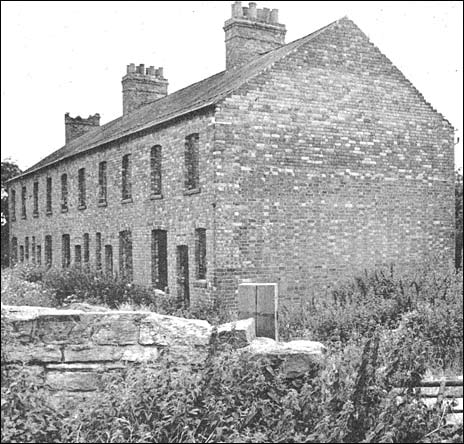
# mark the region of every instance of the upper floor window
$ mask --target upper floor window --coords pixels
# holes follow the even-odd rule
[[[37,217],[39,212],[38,203],[39,188],[39,184],[36,180],[33,185],[33,217]]]
[[[15,189],[11,189],[10,205],[11,211],[11,221],[15,221],[16,219],[16,191]]]
[[[52,179],[51,177],[47,177],[46,182],[46,213],[51,215],[52,211]]]
[[[196,268],[196,275],[197,279],[206,279],[206,230],[202,228],[195,229],[195,246]]]
[[[67,174],[65,173],[61,175],[61,210],[63,211],[67,211],[68,209],[68,185]]]
[[[150,158],[151,178],[151,194],[155,196],[157,195],[161,195],[162,191],[161,184],[162,186],[161,163],[161,145],[157,145],[151,148]]]
[[[131,192],[132,185],[131,180],[131,154],[125,154],[122,159],[122,200],[130,199],[132,195]]]
[[[27,191],[26,186],[23,186],[21,192],[21,216],[24,220],[27,216],[26,211],[26,197]]]
[[[78,170],[78,208],[81,209],[85,209],[86,207],[86,183],[85,168],[82,168]]]
[[[98,174],[98,204],[101,205],[106,205],[107,201],[107,161],[103,161],[99,163]]]
[[[187,191],[192,190],[199,190],[199,135],[196,133],[190,135],[186,137],[185,146],[185,187]]]

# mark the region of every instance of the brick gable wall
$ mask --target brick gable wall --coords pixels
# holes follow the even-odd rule
[[[422,259],[427,253],[442,253],[447,260],[452,260],[454,252],[453,131],[451,125],[432,109],[412,86],[351,21],[344,19],[246,84],[223,102],[216,116],[216,153],[218,194],[218,289],[234,304],[233,290],[244,279],[279,283],[279,297],[297,300],[325,294],[329,286],[363,269],[392,262],[409,264]]]

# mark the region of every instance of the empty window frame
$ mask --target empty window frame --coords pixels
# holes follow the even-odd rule
[[[121,173],[122,183],[122,200],[126,200],[131,198],[132,194],[131,171],[131,154],[125,154],[122,159],[122,169]]]
[[[65,173],[61,175],[61,210],[65,212],[68,211],[68,181],[67,174]]]
[[[19,250],[19,259],[22,264],[24,261],[24,246],[22,245],[20,245]]]
[[[162,192],[162,174],[161,170],[162,166],[162,150],[160,145],[157,145],[151,148],[150,157],[151,181],[151,194],[154,196],[160,196]]]
[[[108,276],[113,274],[113,254],[112,245],[105,245],[105,272]]]
[[[27,216],[26,211],[26,201],[27,191],[26,186],[22,186],[21,193],[21,218],[26,219]]]
[[[11,215],[10,219],[11,221],[15,221],[16,219],[16,191],[15,189],[11,189],[10,202],[10,211]]]
[[[131,281],[133,277],[132,251],[132,238],[131,233],[128,229],[119,233],[119,265],[120,277],[126,280]]]
[[[152,283],[156,289],[160,289],[164,291],[168,284],[167,277],[167,231],[163,230],[152,230],[151,248],[152,258]]]
[[[194,190],[199,189],[199,134],[195,133],[190,135],[186,137],[185,142],[185,186],[186,190]]]
[[[36,241],[35,236],[32,236],[31,243],[31,257],[32,263],[36,264]]]
[[[28,261],[29,259],[29,237],[25,237],[24,252],[25,250],[25,261]]]
[[[85,209],[86,207],[86,181],[85,168],[82,168],[78,170],[78,208],[81,209]]]
[[[95,241],[95,265],[97,270],[101,270],[102,266],[102,240],[101,233],[97,231]]]
[[[38,243],[36,246],[36,259],[37,265],[39,265],[40,266],[42,262],[41,253],[41,245]]]
[[[39,206],[38,201],[39,203],[38,195],[39,197],[39,184],[37,181],[33,183],[33,217],[38,217],[39,213]]]
[[[45,238],[45,265],[49,268],[52,264],[52,256],[53,252],[52,247],[52,236],[50,235],[46,235]]]
[[[11,265],[12,265],[16,264],[18,260],[18,242],[16,237],[12,237],[11,242],[11,251],[10,255],[11,261],[10,259]]]
[[[74,262],[76,266],[80,267],[82,263],[82,249],[81,245],[75,245],[74,250]]]
[[[90,237],[88,233],[84,233],[83,238],[83,261],[84,265],[88,266],[89,265],[90,257]]]
[[[206,229],[199,228],[195,230],[195,247],[196,269],[196,279],[206,279]]]
[[[52,212],[52,179],[51,177],[47,177],[46,182],[46,214],[51,214]]]
[[[71,255],[70,240],[70,235],[68,234],[63,234],[62,237],[62,268],[66,268],[70,266]]]
[[[98,204],[101,205],[106,205],[107,201],[107,161],[103,161],[99,163],[98,174]]]

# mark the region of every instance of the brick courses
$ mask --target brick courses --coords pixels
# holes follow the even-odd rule
[[[130,229],[133,243],[133,280],[149,286],[152,281],[151,234],[153,230],[167,230],[168,287],[174,298],[177,292],[176,249],[180,244],[189,246],[190,302],[213,297],[224,299],[235,310],[237,284],[248,280],[279,283],[279,297],[295,301],[325,294],[331,286],[360,270],[391,262],[413,264],[432,252],[440,252],[447,261],[454,258],[454,217],[453,128],[349,19],[343,18],[299,43],[291,43],[283,56],[277,57],[212,105],[139,133],[65,159],[9,182],[18,199],[23,185],[27,190],[27,218],[11,222],[11,236],[17,238],[17,247],[24,246],[25,237],[35,236],[36,246],[44,245],[45,236],[52,236],[53,264],[61,265],[61,234],[70,234],[72,261],[76,245],[84,246],[83,233],[89,233],[89,263],[96,264],[96,233],[101,233],[102,262],[106,245],[112,245],[114,270],[119,270],[119,233]],[[184,156],[186,136],[199,133],[199,188],[186,193]],[[162,147],[162,195],[151,195],[151,149],[158,144]],[[206,229],[206,279],[196,280],[195,229]],[[131,154],[132,201],[121,202],[121,160],[125,154]],[[107,206],[98,206],[98,163],[107,161]],[[86,168],[86,209],[78,210],[78,169]],[[68,173],[69,211],[60,212],[60,175]],[[52,178],[52,215],[45,214],[47,176]],[[39,217],[33,219],[33,182],[39,182]],[[17,215],[21,203],[16,202]]]

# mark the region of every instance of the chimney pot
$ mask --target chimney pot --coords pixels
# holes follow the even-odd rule
[[[278,23],[278,9],[272,9],[271,14],[271,23]]]
[[[241,1],[237,1],[233,4],[232,5],[232,18],[241,18],[242,16],[242,10]]]
[[[263,17],[265,22],[268,23],[270,22],[270,9],[268,8],[263,8]]]
[[[250,1],[248,11],[249,17],[250,19],[255,20],[257,19],[257,12],[256,3]]]

